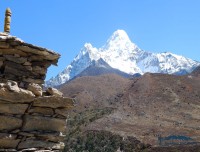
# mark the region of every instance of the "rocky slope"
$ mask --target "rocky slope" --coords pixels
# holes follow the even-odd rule
[[[74,77],[75,78],[69,79],[72,80],[79,77],[88,76],[96,76],[106,74],[116,74],[123,77],[128,78],[132,77],[132,75],[128,74],[117,69],[113,68],[102,59],[100,58],[99,60],[95,61],[93,60],[90,66],[88,67],[79,74]]]
[[[93,76],[80,77],[60,86],[59,89],[66,96],[70,97],[75,98],[77,102],[77,106],[73,108],[75,109],[73,110],[83,111],[87,109],[94,108],[103,108],[108,106],[112,104],[119,95],[120,97],[122,93],[127,86],[130,82],[130,80],[119,76],[115,74],[105,74],[107,75]]]
[[[139,48],[136,44],[132,43],[125,31],[121,30],[116,30],[113,34],[107,41],[103,47],[97,49],[97,48],[93,47],[90,43],[86,43],[80,52],[68,66],[60,73],[54,78],[52,78],[46,82],[46,86],[57,86],[64,83],[73,78],[79,74],[92,64],[94,61],[98,61],[100,59],[104,60],[107,64],[114,68],[131,75],[137,73],[143,74],[147,72],[156,73],[180,74],[184,74],[189,73],[196,67],[200,64],[199,62],[186,58],[182,56],[176,55],[169,52],[160,53],[156,54],[156,53],[147,52]]]
[[[72,131],[71,138],[74,134],[76,139],[76,133],[83,133],[88,130],[102,130],[110,132],[123,137],[127,137],[129,136],[134,137],[146,144],[150,144],[153,146],[171,146],[169,144],[168,138],[175,138],[171,145],[176,145],[180,141],[184,142],[183,145],[198,144],[200,141],[200,130],[199,126],[200,122],[199,116],[200,106],[200,80],[198,68],[190,75],[181,76],[162,74],[155,74],[147,73],[142,76],[143,77],[127,79],[114,75],[104,75],[95,77],[82,77],[71,81],[61,86],[60,90],[62,90],[67,97],[70,93],[74,97],[78,103],[75,109],[70,116],[69,120],[79,120],[79,127]],[[73,128],[73,124],[68,124]]]

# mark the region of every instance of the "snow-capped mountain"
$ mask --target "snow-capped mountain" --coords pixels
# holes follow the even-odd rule
[[[155,53],[147,52],[141,49],[135,44],[130,40],[126,32],[122,30],[116,30],[113,34],[107,41],[105,45],[98,49],[94,47],[89,43],[86,43],[80,52],[68,66],[60,73],[54,78],[52,78],[46,82],[46,86],[57,86],[64,83],[77,75],[92,64],[93,61],[97,61],[100,59],[102,59],[112,67],[128,74],[133,74],[137,73],[144,74],[145,72],[158,73],[166,73],[171,74],[175,73],[179,74],[184,73],[189,73],[196,67],[200,65],[200,62],[195,61],[185,57],[173,54],[169,52],[159,53]]]

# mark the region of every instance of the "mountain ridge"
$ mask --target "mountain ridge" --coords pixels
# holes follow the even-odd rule
[[[130,75],[117,69],[113,68],[108,64],[101,58],[97,60],[98,61],[93,60],[90,66],[85,69],[80,73],[74,77],[75,78],[70,79],[70,81],[77,78],[77,77],[88,76],[96,76],[106,74],[116,74],[126,78],[130,78],[133,76],[131,75]]]
[[[73,78],[79,74],[92,64],[93,60],[96,61],[102,59],[109,65],[113,68],[132,75],[136,73],[143,74],[147,72],[156,73],[179,74],[184,74],[189,73],[200,64],[200,62],[195,61],[169,52],[159,53],[155,53],[147,52],[139,48],[136,44],[132,43],[127,34],[124,30],[116,30],[112,35],[107,41],[105,45],[100,48],[94,48],[91,43],[86,43],[80,52],[68,66],[60,73],[56,77],[46,81],[46,86],[57,86],[64,83]]]

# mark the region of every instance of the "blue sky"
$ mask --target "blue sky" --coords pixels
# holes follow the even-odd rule
[[[0,28],[2,32],[3,30],[4,12],[7,7],[10,7],[12,11],[11,34],[20,38],[27,42],[53,50],[61,54],[61,57],[58,63],[58,67],[52,67],[48,69],[47,79],[62,71],[73,59],[75,57],[86,42],[90,42],[94,46],[98,48],[102,46],[113,32],[118,29],[122,29],[126,31],[132,41],[138,45],[141,49],[152,52],[162,52],[169,51],[173,53],[185,56],[200,62],[200,0],[83,0],[15,0],[0,0]]]

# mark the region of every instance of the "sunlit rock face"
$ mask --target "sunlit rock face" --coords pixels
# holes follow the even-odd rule
[[[46,81],[46,86],[58,86],[77,76],[78,75],[95,62],[101,59],[105,62],[111,67],[118,70],[130,75],[139,74],[143,74],[147,72],[154,73],[161,73],[181,75],[189,73],[200,64],[199,62],[168,52],[160,53],[153,53],[145,51],[141,49],[135,44],[130,40],[127,34],[124,30],[116,30],[107,41],[105,45],[100,48],[94,48],[91,43],[86,43],[80,52],[68,66],[60,73],[56,77]]]

